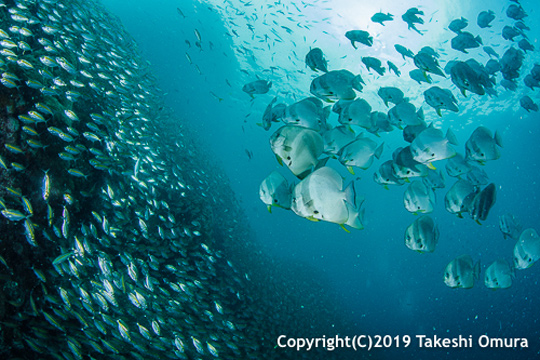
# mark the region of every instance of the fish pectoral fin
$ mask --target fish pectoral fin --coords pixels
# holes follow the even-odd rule
[[[478,219],[475,220],[475,221],[478,225],[482,225]]]
[[[354,170],[352,166],[347,166],[347,170],[353,175],[355,175]]]
[[[429,162],[428,164],[427,162],[427,167],[432,170],[437,170],[436,167],[431,163],[433,162]]]
[[[272,207],[271,205],[267,205],[267,209],[269,213],[272,213],[272,209],[271,211]]]
[[[350,231],[343,225],[345,224],[339,224],[340,226],[345,232],[350,233]]]
[[[313,217],[314,216],[310,216],[305,218],[307,219],[314,222],[319,222],[320,220]]]

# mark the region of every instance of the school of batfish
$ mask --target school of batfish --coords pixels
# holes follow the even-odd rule
[[[363,230],[364,199],[356,193],[354,180],[345,186],[342,176],[329,163],[340,163],[352,174],[369,169],[373,162],[383,156],[384,134],[399,129],[408,145],[394,149],[390,159],[382,163],[373,175],[374,181],[384,187],[408,184],[404,192],[403,201],[406,210],[414,214],[423,214],[405,230],[405,246],[419,252],[434,252],[439,238],[439,229],[429,214],[436,206],[435,189],[446,188],[444,171],[437,170],[443,160],[447,175],[456,180],[444,196],[444,206],[448,212],[462,218],[467,215],[479,224],[486,219],[496,200],[496,187],[481,166],[500,158],[503,142],[499,133],[481,125],[472,132],[460,151],[457,138],[449,125],[446,132],[425,120],[423,109],[412,104],[400,88],[389,86],[380,87],[376,93],[390,110],[375,109],[359,95],[366,84],[362,76],[343,69],[330,70],[322,48],[311,48],[305,57],[306,66],[322,75],[313,78],[309,90],[312,96],[288,105],[281,103],[274,97],[264,112],[260,125],[266,131],[277,121],[283,125],[270,136],[270,146],[280,165],[285,165],[300,181],[289,185],[286,178],[275,170],[260,184],[260,197],[270,210],[274,207],[291,210],[297,215],[313,221],[325,221],[338,224],[348,233],[346,226]],[[411,79],[431,86],[423,92],[425,103],[434,108],[440,118],[444,110],[459,112],[458,101],[450,90],[436,85],[435,79],[450,79],[463,95],[496,97],[498,93],[497,78],[500,74],[500,87],[515,92],[520,82],[530,88],[540,87],[540,65],[536,64],[525,77],[521,70],[527,52],[535,50],[527,36],[526,13],[518,1],[514,1],[505,8],[509,24],[503,27],[501,37],[512,45],[500,56],[490,45],[482,48],[491,57],[484,66],[472,57],[464,61],[446,59],[444,70],[440,65],[441,55],[431,47],[425,46],[416,53],[397,43],[394,48],[405,60],[409,58],[416,68],[408,73]],[[524,230],[512,214],[500,217],[500,228],[504,235],[516,240],[513,266],[502,260],[495,261],[485,272],[485,286],[494,289],[510,287],[515,269],[526,269],[540,258],[540,238],[534,229]],[[475,264],[470,255],[462,255],[451,261],[444,271],[444,283],[453,288],[471,288],[480,273],[480,262]],[[447,29],[455,33],[450,43],[453,50],[467,54],[482,46],[482,37],[463,30],[470,24],[464,17],[451,21]],[[381,59],[364,55],[361,60],[368,72],[374,71],[380,76],[401,76],[401,70],[393,63],[387,60],[388,74]],[[365,30],[349,30],[344,35],[357,52],[373,46],[373,37]],[[413,6],[401,17],[410,29],[424,35],[417,25],[423,24],[423,11]],[[269,81],[261,79],[245,85],[243,90],[250,95],[268,93],[272,85]],[[477,14],[478,31],[489,27],[495,16],[493,11],[487,10]],[[538,105],[527,95],[520,98],[520,105],[527,111],[538,111]],[[379,12],[370,19],[384,26],[384,21],[393,21],[393,14]],[[338,125],[334,126],[329,121],[330,116],[337,116]]]

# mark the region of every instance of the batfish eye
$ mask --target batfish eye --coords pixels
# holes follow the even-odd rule
[[[320,213],[316,210],[314,210],[314,214],[318,214]]]
[[[291,160],[291,157],[289,156],[288,155],[287,160]]]
[[[274,199],[274,202],[277,203],[279,201],[276,199]]]

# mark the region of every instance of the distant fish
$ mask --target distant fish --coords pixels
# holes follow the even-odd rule
[[[372,106],[364,99],[358,98],[343,107],[343,108],[339,114],[339,122],[344,125],[356,125],[368,129],[372,128],[375,125],[371,116],[372,110]]]
[[[315,71],[319,70],[324,72],[328,72],[327,66],[327,62],[321,49],[319,48],[314,48],[309,51],[305,58],[306,65],[311,68],[311,70]]]
[[[382,153],[383,147],[383,142],[379,145],[373,140],[361,135],[359,135],[356,140],[343,147],[338,154],[340,163],[345,166],[346,166],[349,172],[354,175],[353,167],[357,167],[365,170],[369,168],[373,162],[375,158],[379,159]]]
[[[354,131],[350,126],[346,126],[342,125],[327,131],[323,134],[324,146],[324,153],[336,156],[343,147],[348,144],[355,140],[356,136]]]
[[[280,207],[284,209],[291,209],[291,198],[292,188],[288,184],[286,179],[279,173],[274,171],[264,179],[260,186],[259,193],[261,199],[267,206],[269,212],[271,212],[272,207]]]
[[[301,179],[305,178],[317,165],[319,161],[318,159],[324,149],[324,143],[321,135],[316,131],[303,127],[292,125],[286,125],[277,130],[272,136],[270,140],[271,147],[279,162],[284,164],[290,169],[293,174]]]
[[[384,26],[384,22],[387,21],[392,21],[393,19],[393,15],[389,13],[385,14],[381,12],[378,12],[371,17],[371,21],[377,23],[378,23]]]
[[[395,75],[399,77],[401,74],[401,73],[397,66],[389,60],[387,62],[389,70],[390,73],[390,71],[394,72]]]
[[[518,47],[522,50],[526,52],[529,51],[534,51],[535,49],[535,48],[525,37],[518,42]]]
[[[415,24],[424,24],[424,20],[417,15],[424,15],[423,11],[419,10],[415,7],[412,8],[408,9],[405,14],[402,15],[402,20],[407,23],[408,27],[408,29],[411,29],[415,31],[421,35],[423,35],[421,31],[416,28]]]
[[[470,255],[461,255],[450,262],[446,267],[444,273],[444,281],[447,286],[453,288],[458,288],[469,289],[473,287],[474,281],[478,279],[481,272],[480,261],[473,265],[473,261]]]
[[[499,56],[492,47],[486,46],[484,46],[483,49],[490,57],[493,56],[497,58],[499,58]]]
[[[502,146],[502,138],[498,132],[493,136],[490,130],[480,125],[472,134],[466,143],[466,159],[475,161],[483,165],[487,161],[495,160],[500,158],[500,152],[498,148]]]
[[[514,264],[515,268],[520,270],[529,268],[537,261],[540,259],[540,238],[536,230],[532,228],[528,228],[522,232],[514,247]]]
[[[466,91],[472,92],[478,95],[484,95],[486,92],[484,85],[491,86],[490,82],[483,81],[482,74],[478,72],[471,66],[471,62],[452,61],[447,64],[445,70],[450,72],[452,82],[459,88],[464,96],[466,96]]]
[[[445,207],[448,212],[456,215],[461,218],[463,217],[462,213],[467,212],[467,204],[470,200],[467,198],[475,191],[475,187],[468,181],[463,179],[458,179],[445,195]]]
[[[479,35],[475,37],[475,36],[468,32],[461,32],[451,40],[451,47],[456,50],[460,51],[466,54],[468,53],[466,50],[480,47],[484,43]]]
[[[433,188],[431,189],[441,188],[445,188],[445,178],[443,172],[440,170],[430,170],[427,176],[422,178],[422,180],[426,186]]]
[[[441,130],[437,129],[431,125],[420,133],[411,144],[411,152],[413,156],[413,159],[421,163],[428,164],[428,167],[433,167],[430,162],[447,159],[454,157],[457,153],[455,149],[450,145],[458,145],[457,140],[451,128],[447,129],[446,137]]]
[[[393,170],[393,160],[388,160],[380,165],[378,170],[373,174],[373,178],[376,183],[383,186],[386,189],[388,189],[387,185],[403,185],[405,182],[405,180],[396,176]]]
[[[512,4],[507,8],[506,15],[510,18],[511,18],[515,20],[521,20],[524,18],[528,16],[524,10],[521,5]]]
[[[347,39],[351,41],[352,46],[356,49],[357,49],[356,44],[354,43],[358,42],[370,47],[372,46],[373,42],[373,38],[367,31],[359,30],[350,30],[352,31],[347,31],[345,35]]]
[[[489,75],[494,75],[501,70],[501,67],[498,61],[494,59],[489,59],[485,66],[485,69]]]
[[[485,188],[481,191],[476,194],[468,206],[468,212],[473,220],[475,220],[479,225],[481,220],[482,221],[486,220],[490,210],[495,203],[496,199],[496,186],[492,183]]]
[[[371,69],[375,70],[379,75],[383,76],[385,73],[386,69],[382,66],[382,62],[378,59],[373,57],[366,56],[362,58],[361,62],[362,61],[368,70],[369,71],[371,71]]]
[[[262,119],[262,123],[257,123],[265,129],[263,130],[269,130],[273,122],[279,122],[283,117],[285,113],[287,106],[284,104],[278,104],[274,106],[275,102],[277,101],[277,97],[274,97],[267,107],[263,115]]]
[[[534,78],[531,74],[527,74],[523,80],[524,84],[532,90],[534,90],[535,87],[540,87],[540,81]]]
[[[494,11],[490,10],[486,10],[488,11],[483,11],[478,14],[477,21],[477,25],[481,28],[491,27],[490,23],[495,19]]]
[[[393,154],[393,171],[396,176],[402,179],[408,179],[416,177],[423,177],[427,176],[429,170],[427,166],[414,160],[411,152],[410,145],[405,147],[396,149]]]
[[[474,186],[480,186],[487,185],[489,182],[489,178],[487,174],[483,169],[476,166],[471,166],[471,171],[467,172],[465,178]]]
[[[354,100],[356,96],[354,89],[361,91],[362,89],[361,84],[357,81],[357,77],[348,70],[332,70],[312,80],[310,87],[310,93],[325,101],[330,102],[341,100]]]
[[[506,50],[499,62],[501,66],[501,72],[505,80],[513,80],[519,78],[520,74],[519,73],[520,68],[522,67],[525,56],[524,52],[513,47],[511,47],[507,50]]]
[[[413,57],[415,66],[424,71],[432,73],[439,76],[446,77],[443,72],[435,56],[427,52],[420,52]]]
[[[462,17],[460,19],[456,19],[451,21],[448,27],[449,29],[457,34],[459,34],[464,28],[468,26],[468,20]]]
[[[420,133],[427,128],[427,126],[425,122],[423,122],[418,125],[407,125],[403,130],[403,139],[407,142],[411,143],[415,140],[419,133]]]
[[[420,125],[424,122],[418,115],[415,106],[407,101],[403,101],[391,108],[388,113],[388,117],[391,124],[401,129],[405,126],[413,126]]]
[[[503,27],[502,32],[502,37],[506,40],[514,41],[514,38],[518,36],[522,35],[522,32],[518,29],[514,27],[506,25],[506,26]]]
[[[397,52],[399,52],[402,56],[405,61],[405,58],[408,57],[412,59],[414,58],[414,53],[409,49],[399,44],[395,44],[394,46]]]
[[[520,105],[528,112],[532,111],[537,112],[539,111],[539,107],[538,104],[534,103],[532,99],[527,95],[524,95],[520,100]]]
[[[405,244],[410,249],[422,253],[430,253],[434,251],[439,239],[439,231],[437,226],[429,215],[423,215],[408,226],[405,232]]]
[[[313,130],[320,131],[326,130],[326,119],[329,113],[323,108],[323,104],[321,100],[315,97],[309,97],[290,105],[286,107],[282,117],[282,121],[287,124],[302,126]]]
[[[430,213],[433,211],[435,203],[435,196],[433,190],[429,187],[428,187],[421,181],[416,180],[412,182],[406,190],[404,194],[404,203],[406,210],[414,214],[418,214],[422,213],[425,214]]]
[[[242,89],[244,92],[250,95],[257,94],[267,94],[270,89],[273,83],[265,80],[257,80],[255,81],[254,81],[244,85]]]
[[[518,220],[515,215],[509,213],[499,216],[499,228],[503,235],[505,239],[508,238],[516,240],[518,239],[522,231],[522,226]]]
[[[405,99],[403,91],[398,88],[394,87],[380,87],[377,93],[381,98],[387,107],[388,103],[392,103],[396,105],[404,101],[405,101]]]
[[[485,280],[484,280],[486,287],[494,290],[499,289],[505,289],[511,287],[512,283],[512,278],[514,277],[513,270],[506,261],[502,260],[496,260],[486,269],[485,276]]]
[[[433,86],[424,92],[424,96],[426,103],[433,107],[436,111],[439,116],[443,116],[442,115],[441,109],[446,109],[451,111],[458,112],[459,110],[456,99],[450,90],[441,88],[437,86]]]
[[[507,90],[511,91],[515,91],[517,90],[517,86],[516,82],[510,80],[502,79],[499,84]]]
[[[414,69],[409,72],[409,74],[410,78],[416,81],[420,84],[423,82],[430,84],[433,82],[433,81],[430,75],[424,71],[423,71],[419,69]]]

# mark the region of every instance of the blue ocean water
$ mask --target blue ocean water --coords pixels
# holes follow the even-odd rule
[[[172,108],[193,131],[199,141],[226,173],[237,198],[245,211],[246,218],[237,220],[251,225],[261,250],[268,256],[307,270],[328,294],[339,301],[337,324],[346,318],[351,326],[324,335],[419,335],[448,337],[488,335],[493,338],[528,338],[529,349],[484,349],[474,344],[472,349],[420,349],[416,340],[407,348],[391,348],[357,353],[343,352],[343,357],[358,358],[372,354],[377,358],[446,358],[450,359],[507,358],[533,359],[540,356],[538,265],[525,270],[517,270],[511,289],[492,291],[483,285],[484,270],[495,260],[504,259],[511,263],[515,241],[503,238],[498,226],[499,215],[513,213],[525,228],[539,229],[540,219],[539,149],[540,115],[520,108],[519,99],[527,94],[537,103],[540,99],[539,93],[524,86],[522,79],[539,60],[538,51],[527,52],[516,92],[510,92],[497,85],[498,96],[461,95],[450,79],[434,78],[436,85],[450,89],[458,100],[459,113],[444,111],[441,118],[424,102],[422,94],[430,85],[419,85],[406,76],[414,67],[411,59],[403,60],[392,45],[400,43],[417,52],[422,46],[430,46],[440,52],[442,68],[450,60],[473,58],[484,64],[490,57],[480,49],[473,49],[466,55],[451,49],[450,40],[454,35],[447,27],[451,20],[462,17],[469,20],[468,31],[482,37],[484,45],[492,46],[501,56],[513,43],[500,36],[502,26],[514,23],[504,14],[511,1],[420,1],[416,2],[386,1],[369,4],[353,1],[181,1],[164,0],[157,2],[103,0],[136,40],[166,95],[166,105]],[[373,173],[383,161],[389,160],[394,149],[406,144],[397,130],[376,140],[385,142],[383,154],[370,168],[352,177],[336,162],[329,163],[350,180],[356,179],[357,192],[365,196],[365,230],[346,233],[337,224],[308,221],[282,209],[274,209],[270,215],[258,195],[259,184],[273,169],[288,175],[287,169],[279,166],[270,148],[269,137],[279,126],[274,125],[268,133],[258,126],[265,108],[275,95],[288,105],[309,95],[309,84],[318,74],[305,67],[304,56],[315,45],[325,52],[329,69],[346,69],[362,75],[367,84],[361,95],[378,111],[388,111],[375,91],[382,86],[399,86],[414,105],[423,106],[427,122],[434,122],[444,130],[451,127],[459,140],[458,150],[463,153],[465,143],[474,129],[481,125],[500,132],[504,141],[501,158],[482,167],[497,188],[497,202],[481,226],[466,217],[461,219],[444,210],[444,196],[454,180],[446,176],[446,188],[436,191],[437,204],[432,216],[438,225],[441,235],[435,253],[419,254],[404,247],[404,229],[418,217],[407,212],[403,205],[404,186],[384,189],[372,181]],[[483,272],[473,289],[449,289],[443,282],[443,272],[449,261],[462,254],[470,254],[474,261],[481,261]],[[369,74],[359,59],[364,55],[393,61],[402,71],[402,76]],[[528,16],[524,20],[531,29],[527,34],[532,45],[539,47],[538,4],[532,1],[520,1]],[[343,34],[350,29],[367,29],[374,37],[374,47],[354,49]],[[413,5],[424,11],[425,24],[417,26],[425,35],[408,30],[400,16]],[[241,90],[243,85],[258,78],[270,80],[273,84],[269,93],[251,98]],[[492,28],[480,29],[476,24],[477,13],[492,9],[496,16]],[[368,20],[377,11],[394,13],[394,20],[382,26]],[[302,311],[301,299],[306,296],[291,289],[290,298],[299,299],[298,313]],[[303,315],[321,323],[333,322],[313,313]],[[291,337],[302,337],[307,331],[298,329]],[[293,349],[275,349],[291,356]],[[196,46],[197,36],[201,35],[200,47]],[[295,277],[284,268],[282,274]]]

